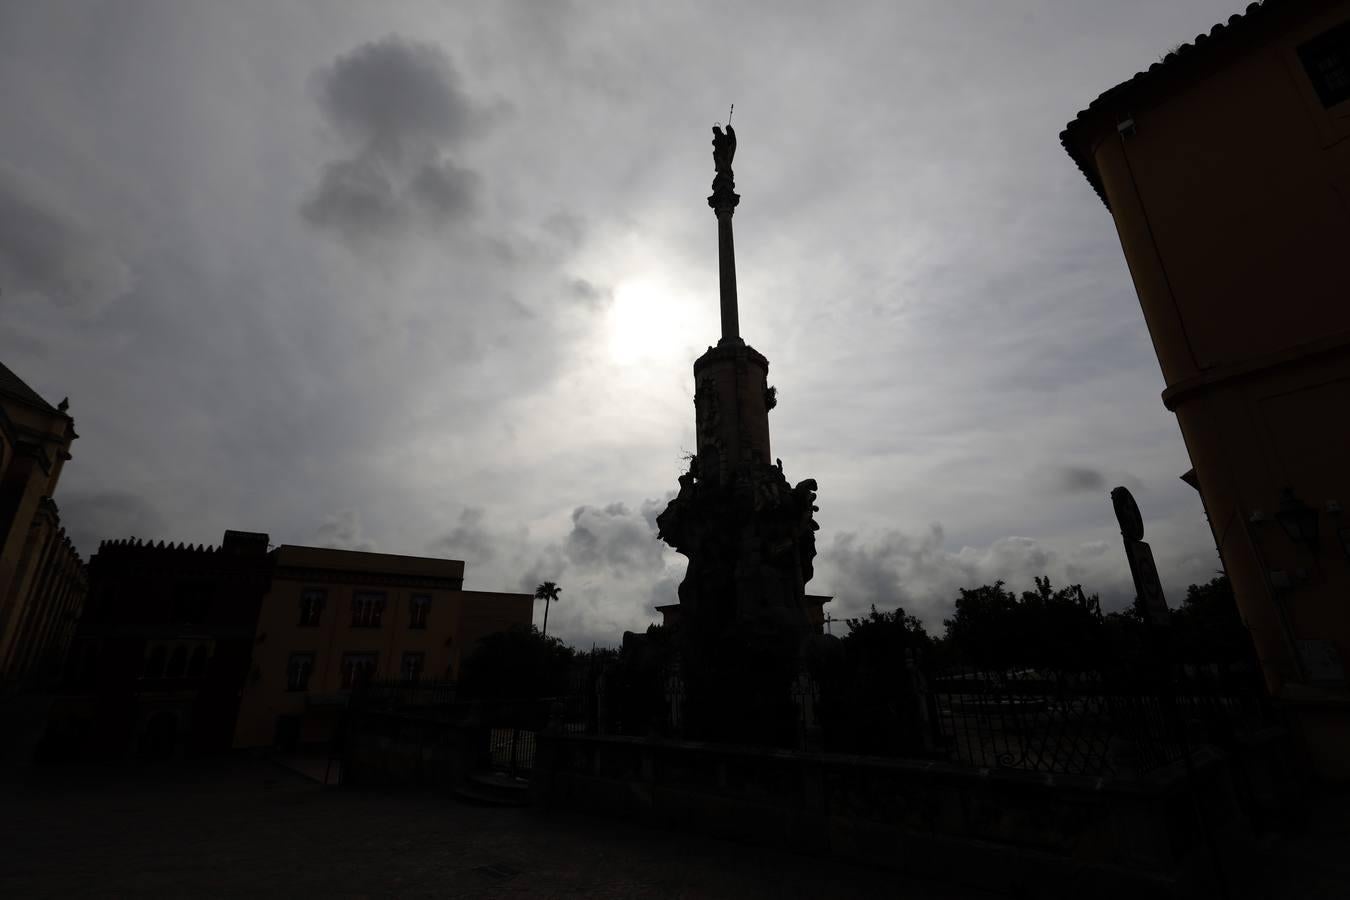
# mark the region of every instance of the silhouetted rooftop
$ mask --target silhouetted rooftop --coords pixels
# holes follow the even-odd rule
[[[1089,120],[1110,107],[1127,114],[1125,105],[1165,92],[1179,81],[1213,65],[1224,51],[1246,41],[1258,39],[1268,32],[1273,23],[1287,18],[1287,14],[1302,14],[1323,4],[1322,0],[1266,0],[1249,4],[1242,13],[1233,15],[1225,22],[1217,24],[1206,34],[1198,34],[1192,42],[1181,44],[1145,70],[1102,93],[1068,123],[1060,135],[1061,144],[1083,173],[1104,204],[1110,208],[1092,158],[1086,131]]]
[[[0,394],[54,414],[59,411],[46,401],[11,370],[0,362]]]

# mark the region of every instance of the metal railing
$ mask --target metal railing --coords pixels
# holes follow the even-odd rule
[[[1145,773],[1181,759],[1195,740],[1221,743],[1239,733],[1272,723],[1272,710],[1250,672],[1185,672],[1177,668],[1169,672],[1126,671],[967,670],[943,673],[929,685],[938,713],[938,730],[953,760],[977,767],[1022,769],[1052,773],[1100,775],[1131,771]]]

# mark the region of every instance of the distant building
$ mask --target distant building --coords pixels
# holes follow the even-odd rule
[[[188,547],[132,541],[105,541],[90,562],[90,600],[78,630],[67,671],[67,685],[52,712],[47,751],[56,755],[167,756],[205,753],[234,748],[327,742],[351,689],[366,679],[440,680],[457,676],[461,660],[484,634],[532,621],[533,595],[463,591],[464,562],[289,545],[269,550],[267,534],[227,530],[220,548]]]
[[[1322,772],[1350,778],[1350,696],[1345,675],[1350,643],[1350,519],[1342,509],[1350,500],[1350,266],[1350,2],[1343,0],[1266,1],[1169,54],[1160,62],[1099,96],[1067,126],[1060,139],[1113,216],[1167,387],[1161,399],[1176,415],[1194,467],[1184,478],[1199,490],[1219,551],[1261,659],[1269,687],[1290,712]]]
[[[48,687],[60,671],[86,591],[84,565],[60,524],[58,507],[52,499],[65,461],[70,459],[70,444],[78,437],[63,400],[59,407],[51,406],[9,369],[0,363],[0,692]]]
[[[245,685],[233,744],[238,747],[310,745],[328,741],[350,689],[366,679],[415,681],[457,679],[461,662],[483,635],[532,622],[533,595],[463,591],[464,561],[283,545],[273,552],[272,580],[257,621],[252,664]]]
[[[89,563],[90,596],[73,644],[66,687],[54,705],[49,728],[49,750],[55,754],[107,757],[194,754],[229,747],[238,711],[240,693],[250,663],[259,609],[270,580],[267,534],[227,531],[220,547],[189,547],[124,540],[104,542]]]

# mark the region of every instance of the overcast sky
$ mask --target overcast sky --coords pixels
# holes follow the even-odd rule
[[[900,605],[937,626],[960,588],[1003,578],[1020,591],[1039,573],[1083,584],[1117,607],[1133,596],[1108,493],[1118,483],[1134,490],[1171,601],[1219,565],[1197,495],[1177,477],[1190,467],[1109,214],[1057,142],[1062,126],[1098,94],[1239,9],[1233,0],[891,0],[875,3],[336,2],[0,2],[0,358],[53,403],[68,395],[79,435],[55,499],[84,556],[115,536],[217,544],[226,528],[267,531],[273,540],[465,559],[467,587],[515,592],[550,578],[564,587],[549,630],[579,644],[610,643],[658,618],[653,605],[672,601],[685,561],[655,541],[653,525],[694,442],[692,361],[719,336],[710,126],[736,104],[738,209],[735,221],[743,337],[771,360],[773,450],[792,482],[814,476],[821,486],[815,593],[832,594],[835,617]]]

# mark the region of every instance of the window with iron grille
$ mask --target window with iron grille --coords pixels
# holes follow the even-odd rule
[[[307,690],[307,685],[314,666],[314,654],[304,652],[290,654],[287,672],[287,692],[301,692]]]
[[[1328,108],[1350,99],[1350,22],[1346,22],[1301,45],[1297,51],[1300,59],[1323,105]]]
[[[301,593],[299,626],[304,627],[315,627],[319,625],[322,612],[326,604],[326,591],[322,589],[306,589]]]
[[[341,688],[348,689],[360,686],[368,682],[374,675],[377,667],[378,655],[374,653],[345,653],[342,658],[341,677]]]
[[[377,628],[381,626],[381,620],[386,598],[384,593],[370,592],[359,592],[353,595],[352,608],[352,627]]]
[[[424,667],[425,659],[425,652],[406,652],[402,654],[401,667],[401,679],[406,682],[415,682],[419,680]]]
[[[410,622],[409,627],[413,629],[426,629],[431,599],[430,595],[419,594],[412,596],[410,607]]]

